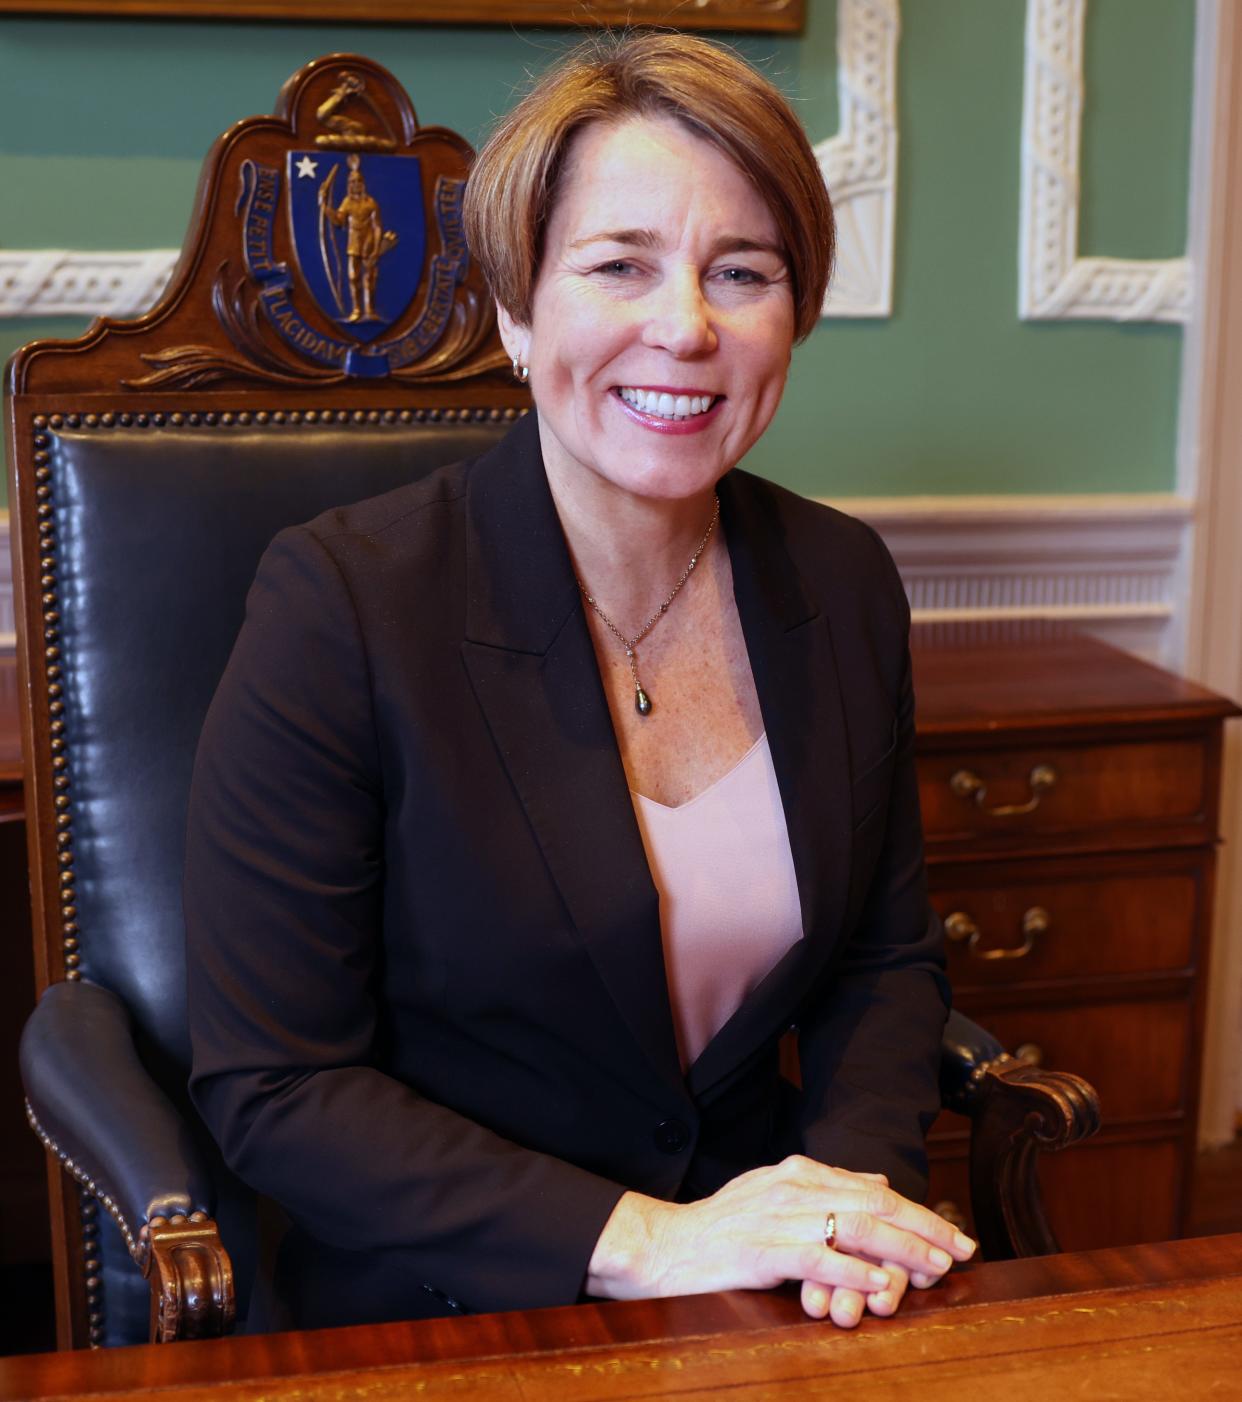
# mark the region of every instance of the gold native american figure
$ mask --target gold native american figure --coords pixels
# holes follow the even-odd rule
[[[383,320],[373,307],[379,258],[397,243],[397,233],[383,228],[379,205],[367,190],[360,167],[360,157],[352,153],[347,159],[349,171],[345,196],[335,209],[332,204],[332,186],[339,167],[334,166],[319,188],[320,228],[320,247],[326,273],[340,312],[347,322]],[[346,228],[346,270],[351,310],[346,317],[341,285],[340,251],[330,225]]]

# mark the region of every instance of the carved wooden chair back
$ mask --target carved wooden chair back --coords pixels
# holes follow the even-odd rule
[[[246,591],[263,547],[281,527],[397,485],[437,465],[483,451],[527,408],[526,392],[512,380],[483,280],[464,246],[460,204],[472,151],[453,131],[419,126],[410,100],[389,72],[367,59],[339,54],[306,65],[282,89],[274,116],[245,119],[218,139],[204,166],[189,234],[168,290],[154,309],[133,321],[99,321],[79,341],[30,343],[7,367],[6,432],[11,474],[38,987],[102,985],[125,1004],[139,1061],[176,1108],[216,1178],[214,1212],[231,1227],[229,1250],[244,1257],[253,1207],[217,1161],[183,1094],[187,1060],[180,881],[185,804],[197,732],[241,619]],[[152,1239],[131,1216],[142,1211],[92,1158],[92,1150],[51,1103],[41,1112],[32,1093],[32,1121],[53,1152],[53,1227],[61,1344],[132,1342],[147,1336],[147,1288],[130,1258],[151,1271]],[[56,1054],[90,1095],[94,1052],[58,1033]],[[36,1028],[30,1034],[28,1089],[42,1064]],[[166,1334],[181,1304],[167,1300]]]

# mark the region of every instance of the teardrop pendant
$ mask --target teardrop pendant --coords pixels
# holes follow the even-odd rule
[[[641,685],[636,685],[636,689],[635,708],[639,715],[645,717],[649,715],[653,708],[651,700]]]

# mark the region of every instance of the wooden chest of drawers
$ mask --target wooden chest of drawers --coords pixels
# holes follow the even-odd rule
[[[1177,1237],[1184,1226],[1194,1149],[1217,818],[1222,724],[1237,708],[1218,696],[1081,635],[938,626],[915,629],[914,671],[918,710],[918,764],[932,902],[946,922],[955,1004],[994,1033],[1013,1053],[1086,1076],[1100,1093],[1104,1127],[1095,1141],[1042,1161],[1041,1176],[1052,1222],[1064,1249]],[[969,1221],[965,1124],[946,1112],[933,1131],[931,1203],[952,1203]]]

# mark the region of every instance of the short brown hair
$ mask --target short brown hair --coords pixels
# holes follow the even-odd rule
[[[498,301],[519,323],[528,325],[546,230],[571,137],[592,122],[616,123],[634,117],[671,116],[724,153],[751,181],[774,217],[789,260],[797,339],[807,337],[819,315],[833,263],[836,229],[824,180],[802,127],[783,94],[732,51],[701,39],[671,32],[650,31],[586,41],[545,74],[498,126],[478,156],[466,190],[464,215],[467,240]]]

